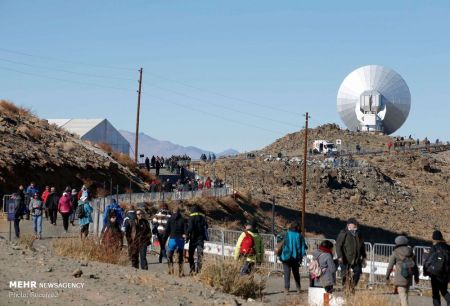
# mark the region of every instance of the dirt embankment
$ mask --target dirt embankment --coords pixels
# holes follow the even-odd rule
[[[31,114],[28,110],[18,107],[8,101],[0,101],[0,193],[14,192],[19,184],[27,184],[31,181],[37,182],[40,186],[51,185],[61,190],[66,186],[80,186],[84,183],[91,185],[91,190],[101,186],[112,178],[114,183],[129,187],[129,180],[134,174],[99,149],[92,146],[82,141],[76,136]]]
[[[389,242],[395,234],[403,232],[419,239],[430,240],[431,232],[437,227],[450,239],[450,231],[448,224],[450,217],[450,151],[433,154],[422,152],[406,152],[386,154],[379,156],[359,156],[352,159],[346,157],[337,159],[335,164],[325,164],[322,159],[308,161],[307,180],[307,230],[321,234],[334,236],[340,228],[330,229],[330,223],[334,226],[344,226],[343,221],[350,217],[356,217],[359,221],[370,229],[372,240],[378,242]],[[227,180],[228,184],[233,185],[244,197],[260,200],[267,206],[275,196],[281,216],[286,208],[285,215],[297,215],[301,206],[302,174],[302,162],[272,161],[265,161],[259,155],[254,159],[246,159],[242,156],[237,158],[221,159],[212,164],[208,164],[200,168],[203,174],[211,176],[216,175]],[[355,142],[366,142],[368,147],[381,149],[391,137],[349,132],[327,126],[312,131],[312,135],[322,135],[325,130],[336,135],[332,138],[351,139]],[[265,154],[292,150],[293,146],[291,134],[262,150]],[[283,218],[278,222],[286,222]]]

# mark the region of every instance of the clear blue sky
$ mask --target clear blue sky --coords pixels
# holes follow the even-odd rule
[[[193,145],[216,152],[231,147],[242,151],[260,148],[289,132],[301,129],[304,119],[302,113],[310,111],[312,126],[330,122],[342,123],[336,111],[336,93],[343,78],[355,68],[369,64],[380,64],[392,68],[401,74],[409,85],[412,96],[412,107],[408,120],[397,134],[450,140],[448,123],[450,116],[450,0],[422,1],[199,1],[14,1],[0,0],[0,97],[30,108],[42,118],[86,118],[107,117],[117,128],[134,131],[138,67],[144,67],[141,131],[159,139],[169,140],[184,145]],[[108,78],[74,74],[65,71],[103,76]]]

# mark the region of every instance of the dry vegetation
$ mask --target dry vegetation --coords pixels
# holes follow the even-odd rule
[[[125,250],[114,252],[102,245],[96,240],[92,239],[83,240],[83,241],[77,238],[69,238],[65,239],[58,239],[53,242],[53,249],[56,255],[69,257],[80,260],[87,261],[95,261],[113,264],[123,265],[124,266],[128,264],[128,259]]]
[[[207,259],[204,263],[200,274],[199,275],[199,279],[202,283],[206,284],[223,292],[246,298],[257,298],[261,297],[266,284],[266,279],[254,273],[247,276],[240,277],[240,271],[241,265],[239,262],[231,261],[223,261],[216,259]]]
[[[1,111],[5,113],[6,114],[8,114],[21,117],[28,116],[32,113],[31,112],[30,110],[23,107],[19,107],[12,103],[12,102],[4,100],[0,100],[0,105]]]
[[[28,249],[33,250],[33,244],[35,239],[34,235],[28,234],[22,234],[19,239],[19,244],[23,246]]]

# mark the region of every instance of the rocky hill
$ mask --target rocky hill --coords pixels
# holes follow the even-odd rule
[[[69,185],[79,188],[82,184],[88,183],[94,191],[97,187],[103,187],[105,182],[110,182],[111,178],[114,184],[119,184],[123,186],[129,186],[129,178],[135,176],[130,170],[117,162],[106,154],[102,150],[82,141],[76,136],[35,116],[26,109],[20,108],[9,102],[1,100],[0,105],[0,193],[9,193],[15,191],[19,184],[28,184],[33,180],[40,186],[51,185],[60,190]]]
[[[375,234],[372,241],[386,241],[386,237],[391,238],[392,234],[404,232],[419,239],[429,239],[430,233],[436,228],[440,228],[450,238],[448,223],[450,219],[450,153],[448,151],[435,154],[424,152],[405,152],[388,154],[338,158],[334,162],[312,157],[307,163],[307,210],[310,221],[306,224],[308,231],[326,235],[333,235],[330,225],[334,221],[343,221],[350,217],[356,217]],[[215,174],[226,179],[228,184],[233,185],[244,196],[270,203],[274,196],[282,212],[288,209],[287,218],[301,208],[302,161],[297,162],[279,161],[268,161],[258,156],[254,160],[242,157],[222,159],[213,164],[206,164],[202,174],[211,175]],[[380,148],[389,140],[389,136],[373,135],[343,131],[333,126],[326,126],[311,130],[311,134],[319,137],[347,139],[347,141],[364,143],[369,148]],[[264,152],[292,152],[293,142],[300,143],[301,133],[288,135],[262,150]],[[382,237],[378,234],[381,229],[386,236]]]

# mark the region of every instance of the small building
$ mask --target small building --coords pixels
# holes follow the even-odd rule
[[[115,151],[127,154],[128,156],[130,149],[130,144],[112,124],[108,120],[103,118],[104,119],[48,119],[49,124],[54,124],[70,132],[79,136],[83,140],[90,141],[97,144],[102,143],[108,144]]]

